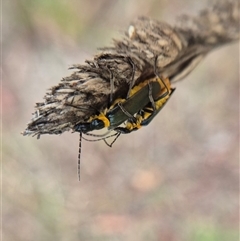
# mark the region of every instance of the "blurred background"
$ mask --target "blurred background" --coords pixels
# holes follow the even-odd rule
[[[210,1],[146,0],[104,0],[100,1],[66,0],[51,1],[47,0],[13,0],[3,2],[3,47],[3,111],[2,116],[3,130],[3,176],[2,180],[3,206],[3,240],[14,241],[66,240],[71,241],[79,240],[172,241],[238,241],[238,226],[239,126],[239,47],[237,43],[222,47],[210,53],[202,63],[184,80],[175,84],[177,89],[166,106],[150,125],[134,133],[121,136],[111,149],[102,142],[82,142],[81,179],[79,183],[77,174],[78,134],[66,133],[59,136],[42,135],[39,141],[34,137],[24,137],[20,134],[30,120],[36,102],[42,102],[47,89],[56,84],[64,77],[73,73],[68,68],[71,64],[82,63],[97,53],[97,48],[111,45],[112,38],[120,38],[122,31],[127,30],[129,23],[140,14],[173,24],[181,13],[195,14],[208,5]]]

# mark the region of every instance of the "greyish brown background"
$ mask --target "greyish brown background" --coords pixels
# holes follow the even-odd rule
[[[111,149],[102,142],[91,143],[83,141],[81,169],[81,182],[78,182],[77,172],[78,134],[65,133],[59,136],[42,136],[40,140],[20,135],[31,117],[35,103],[41,101],[47,88],[57,84],[61,78],[71,74],[67,67],[75,63],[82,63],[97,53],[96,48],[110,45],[112,38],[120,37],[119,30],[126,30],[130,21],[139,15],[150,16],[159,20],[173,23],[177,16],[182,13],[196,14],[199,10],[209,5],[209,1],[146,0],[119,1],[121,0],[83,1],[14,0],[3,2],[3,112],[2,116],[3,130],[3,174],[2,183],[3,205],[3,240],[35,241],[46,240],[114,240],[139,241],[143,240],[180,241],[233,241],[238,240],[238,232],[239,118],[239,48],[237,43],[215,50],[184,80],[176,84],[177,89],[168,104],[149,126],[129,135],[122,135]]]

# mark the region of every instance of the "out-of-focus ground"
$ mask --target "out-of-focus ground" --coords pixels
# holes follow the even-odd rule
[[[96,49],[111,44],[111,39],[121,37],[119,30],[126,30],[130,21],[139,15],[146,15],[172,24],[180,13],[194,14],[209,4],[208,0],[200,1],[135,0],[129,1],[118,0],[86,1],[13,0],[3,2],[3,58],[3,111],[2,115],[3,131],[3,174],[2,183],[3,204],[3,240],[14,241],[80,240],[171,241],[238,241],[238,221],[239,131],[239,49],[238,42],[213,51],[185,80],[176,84],[177,89],[166,106],[150,125],[134,133],[121,136],[111,149],[102,142],[90,143],[86,141],[82,142],[81,179],[79,183],[77,175],[78,134],[66,133],[59,136],[42,136],[40,140],[20,135],[30,118],[36,102],[41,102],[47,88],[57,84],[61,78],[70,75],[71,71],[66,69],[73,63],[82,63],[97,53]]]

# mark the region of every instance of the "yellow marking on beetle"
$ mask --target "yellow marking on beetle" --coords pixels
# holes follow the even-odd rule
[[[98,119],[103,121],[105,127],[109,127],[110,126],[110,122],[108,118],[106,116],[105,112],[106,110],[107,112],[107,108],[104,112],[102,112],[98,115],[96,115],[92,117],[89,118],[89,122],[90,122],[95,119]]]
[[[100,113],[100,116],[99,114],[97,118],[103,121],[105,127],[109,127],[110,126],[110,122],[108,118],[102,113]]]
[[[125,128],[129,130],[130,131],[132,131],[134,129],[139,129],[143,126],[141,126],[141,122],[143,118],[140,116],[139,115],[139,119],[138,117],[135,123],[129,122],[127,122]]]
[[[170,97],[171,92],[172,94],[171,85],[169,79],[165,79],[164,83],[163,82],[160,78],[156,78],[155,82],[156,81],[158,81],[161,87],[161,91],[158,96],[159,97],[165,93],[167,92],[170,94],[168,94],[164,97],[163,97],[153,103],[155,103],[155,109],[156,111],[162,107]],[[131,131],[134,129],[139,129],[143,126],[141,125],[142,121],[146,120],[152,115],[154,111],[153,107],[145,107],[142,114],[138,114],[135,116],[136,120],[135,122],[127,121],[126,126],[126,130],[127,128],[130,132]],[[145,81],[143,86],[144,86],[147,84]],[[163,84],[165,83],[165,85]]]

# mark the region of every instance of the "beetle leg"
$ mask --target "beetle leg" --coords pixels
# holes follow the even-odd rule
[[[124,108],[120,102],[119,101],[118,105],[124,114],[131,119],[131,120],[136,121],[136,118]]]
[[[134,83],[135,69],[135,64],[130,56],[129,58],[128,56],[129,60],[129,61],[132,67],[132,74],[131,83],[129,84],[129,88],[126,99],[128,99],[130,95],[130,93],[133,87]]]
[[[148,96],[151,104],[154,110],[156,109],[155,102],[153,98],[152,91],[152,87],[151,83],[148,83],[149,91],[149,92]]]
[[[156,110],[154,111],[152,111],[152,113],[146,117],[143,117],[143,119],[140,124],[143,126],[145,126],[149,124],[160,111],[164,106],[167,102],[171,96],[175,89],[170,89],[170,94],[166,96],[161,98],[155,102],[156,106]],[[147,111],[147,110],[146,108],[143,113],[144,115]],[[149,113],[151,112],[151,108],[148,108]]]
[[[107,146],[112,147],[115,142],[121,134],[122,133],[118,132],[113,135],[110,136],[115,136],[114,140],[109,144],[106,140],[106,138],[103,139],[103,140]]]
[[[163,84],[164,88],[165,89],[168,91],[164,92],[161,96],[160,95],[158,99],[164,98],[165,97],[169,95],[170,95],[170,91],[167,85],[166,84],[159,75],[157,69],[156,64],[157,66],[157,60],[158,56],[155,56],[154,65],[154,72],[157,77],[158,78],[160,79],[162,84]]]

